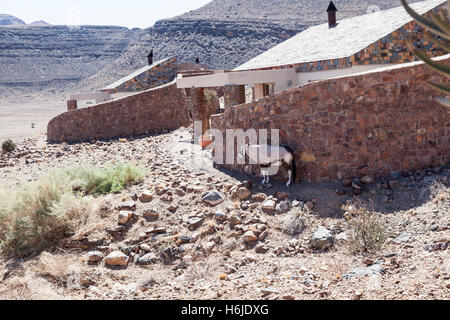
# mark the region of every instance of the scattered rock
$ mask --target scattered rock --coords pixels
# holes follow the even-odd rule
[[[324,250],[332,246],[334,241],[333,235],[332,234],[329,230],[322,226],[319,226],[310,240],[310,245],[314,248],[320,250]]]
[[[211,206],[216,206],[223,202],[224,200],[224,196],[219,192],[215,190],[206,194],[201,200]]]
[[[130,200],[131,201],[125,201],[118,205],[118,210],[121,211],[135,211],[136,209],[136,205],[134,201]]]
[[[204,218],[198,217],[192,217],[187,220],[188,228],[191,231],[193,231],[197,229],[203,224],[204,220]]]
[[[148,190],[144,190],[139,198],[139,200],[143,203],[147,203],[152,201],[153,199],[153,193]]]
[[[274,213],[276,208],[276,202],[273,200],[266,200],[262,205],[262,211],[266,213]]]
[[[88,253],[88,259],[87,259],[89,263],[96,263],[100,262],[103,258],[104,256],[102,252],[96,251],[92,251]]]
[[[233,227],[242,223],[242,221],[240,217],[235,213],[234,213],[230,216],[229,221],[231,226]]]
[[[371,184],[375,181],[374,180],[372,177],[368,176],[363,176],[365,177],[361,178],[361,182],[365,184]]]
[[[248,189],[244,187],[237,189],[237,197],[238,195],[239,199],[244,200],[248,199],[252,194],[252,192]]]
[[[363,183],[358,179],[353,179],[352,181],[352,185],[353,189],[360,190],[364,190],[365,187]]]
[[[276,212],[279,214],[283,214],[289,211],[292,207],[292,205],[290,201],[288,200],[284,201],[283,201],[276,206]]]
[[[371,259],[367,258],[363,260],[363,263],[367,266],[372,266],[374,263],[375,262]]]
[[[256,202],[264,202],[267,198],[267,196],[263,193],[259,193],[257,194],[256,194],[252,196],[252,200]]]
[[[153,220],[157,220],[159,217],[159,213],[154,209],[147,209],[142,212],[142,216],[148,219]]]
[[[158,257],[153,253],[148,253],[138,259],[138,263],[142,265],[147,265],[157,263],[158,259]]]
[[[132,219],[133,215],[133,212],[129,211],[123,211],[119,212],[119,224],[125,224]]]
[[[152,228],[145,231],[145,232],[147,235],[156,234],[166,234],[167,232],[166,228],[162,227],[158,227],[156,228]]]
[[[205,242],[201,244],[203,250],[206,256],[209,256],[211,254],[214,247],[216,245],[215,242],[211,241],[207,242]]]
[[[342,184],[344,187],[348,187],[352,186],[352,180],[350,179],[344,179],[343,181],[342,179]]]
[[[314,208],[314,203],[311,201],[307,201],[306,204],[307,209],[310,211],[312,211]]]
[[[280,292],[274,288],[269,287],[267,288],[260,289],[260,291],[264,296],[272,294],[279,294]]]
[[[286,200],[290,197],[290,193],[286,192],[276,192],[275,194],[275,198],[279,199],[280,200]]]
[[[259,244],[255,246],[255,252],[259,254],[264,254],[269,251],[269,247],[267,245],[263,244]]]
[[[105,263],[108,265],[113,266],[127,266],[128,262],[129,259],[127,255],[120,251],[114,251],[108,255],[105,259]]]
[[[363,165],[359,167],[355,170],[357,171],[358,175],[363,176],[367,176],[367,175],[369,172],[369,166],[367,165]]]
[[[227,219],[227,215],[221,210],[219,210],[215,212],[214,217],[217,221],[221,221],[221,222],[226,220]]]
[[[255,235],[253,231],[248,231],[244,234],[243,238],[244,242],[249,243],[253,242],[258,241],[258,237]]]
[[[397,186],[398,182],[397,180],[391,180],[388,182],[388,186],[392,189],[393,189]]]
[[[342,277],[346,279],[355,278],[366,276],[374,276],[381,275],[385,273],[385,270],[383,269],[381,264],[373,264],[373,265],[366,267],[359,267],[354,269]]]
[[[399,244],[406,243],[410,242],[411,238],[411,235],[407,233],[404,233],[402,234],[393,240],[394,243]]]
[[[259,236],[259,240],[261,241],[265,241],[265,240],[267,237],[269,233],[269,231],[267,230],[263,231]]]

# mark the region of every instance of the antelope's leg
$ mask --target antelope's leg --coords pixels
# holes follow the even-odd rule
[[[289,181],[288,181],[286,186],[289,187],[291,185],[292,179],[292,170],[288,170]]]
[[[266,177],[265,174],[266,174],[265,169],[261,168],[261,174],[263,178],[262,182],[260,183],[265,184]]]

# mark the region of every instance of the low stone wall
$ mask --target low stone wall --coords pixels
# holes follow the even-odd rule
[[[47,141],[55,143],[89,141],[93,139],[106,139],[136,135],[155,133],[165,130],[172,130],[184,126],[188,126],[190,122],[186,107],[187,103],[185,92],[176,88],[176,82],[119,99],[99,104],[91,107],[75,110],[58,115],[49,122],[47,130]]]
[[[226,109],[224,114],[211,117],[212,128],[220,130],[225,135],[226,129],[280,129],[281,143],[289,146],[294,149],[298,171],[298,178],[310,181],[324,181],[358,176],[359,168],[368,167],[368,173],[375,177],[387,176],[392,171],[423,169],[424,167],[448,164],[450,160],[450,112],[434,100],[440,94],[425,84],[424,80],[440,83],[448,83],[444,77],[432,71],[422,64],[415,64],[399,68],[313,83],[301,88],[296,88],[247,104],[240,105]],[[230,169],[244,172],[244,165],[226,165]]]

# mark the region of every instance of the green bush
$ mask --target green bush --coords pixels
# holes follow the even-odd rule
[[[112,167],[102,169],[85,166],[54,170],[43,176],[36,182],[28,183],[16,190],[10,190],[0,191],[0,251],[5,254],[20,256],[26,256],[51,247],[76,229],[86,218],[90,213],[92,200],[91,196],[115,192],[123,189],[135,183],[141,182],[145,176],[144,169],[128,164],[119,164]]]
[[[8,153],[14,151],[16,149],[16,145],[13,141],[9,139],[9,140],[4,141],[2,144],[2,148],[3,152]]]

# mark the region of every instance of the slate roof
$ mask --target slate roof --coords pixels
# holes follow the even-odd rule
[[[136,71],[125,77],[120,79],[104,88],[101,90],[110,90],[114,89],[138,76],[139,75],[155,67],[160,64],[173,58],[174,57],[170,57],[156,62],[151,65],[148,65]]]
[[[336,26],[330,29],[327,23],[312,27],[265,52],[235,69],[235,71],[255,69],[293,64],[350,57],[352,55],[364,49],[375,42],[391,33],[412,21],[413,19],[402,6],[394,8],[338,21]],[[420,14],[424,14],[445,2],[445,0],[428,0],[411,4],[409,5]]]

